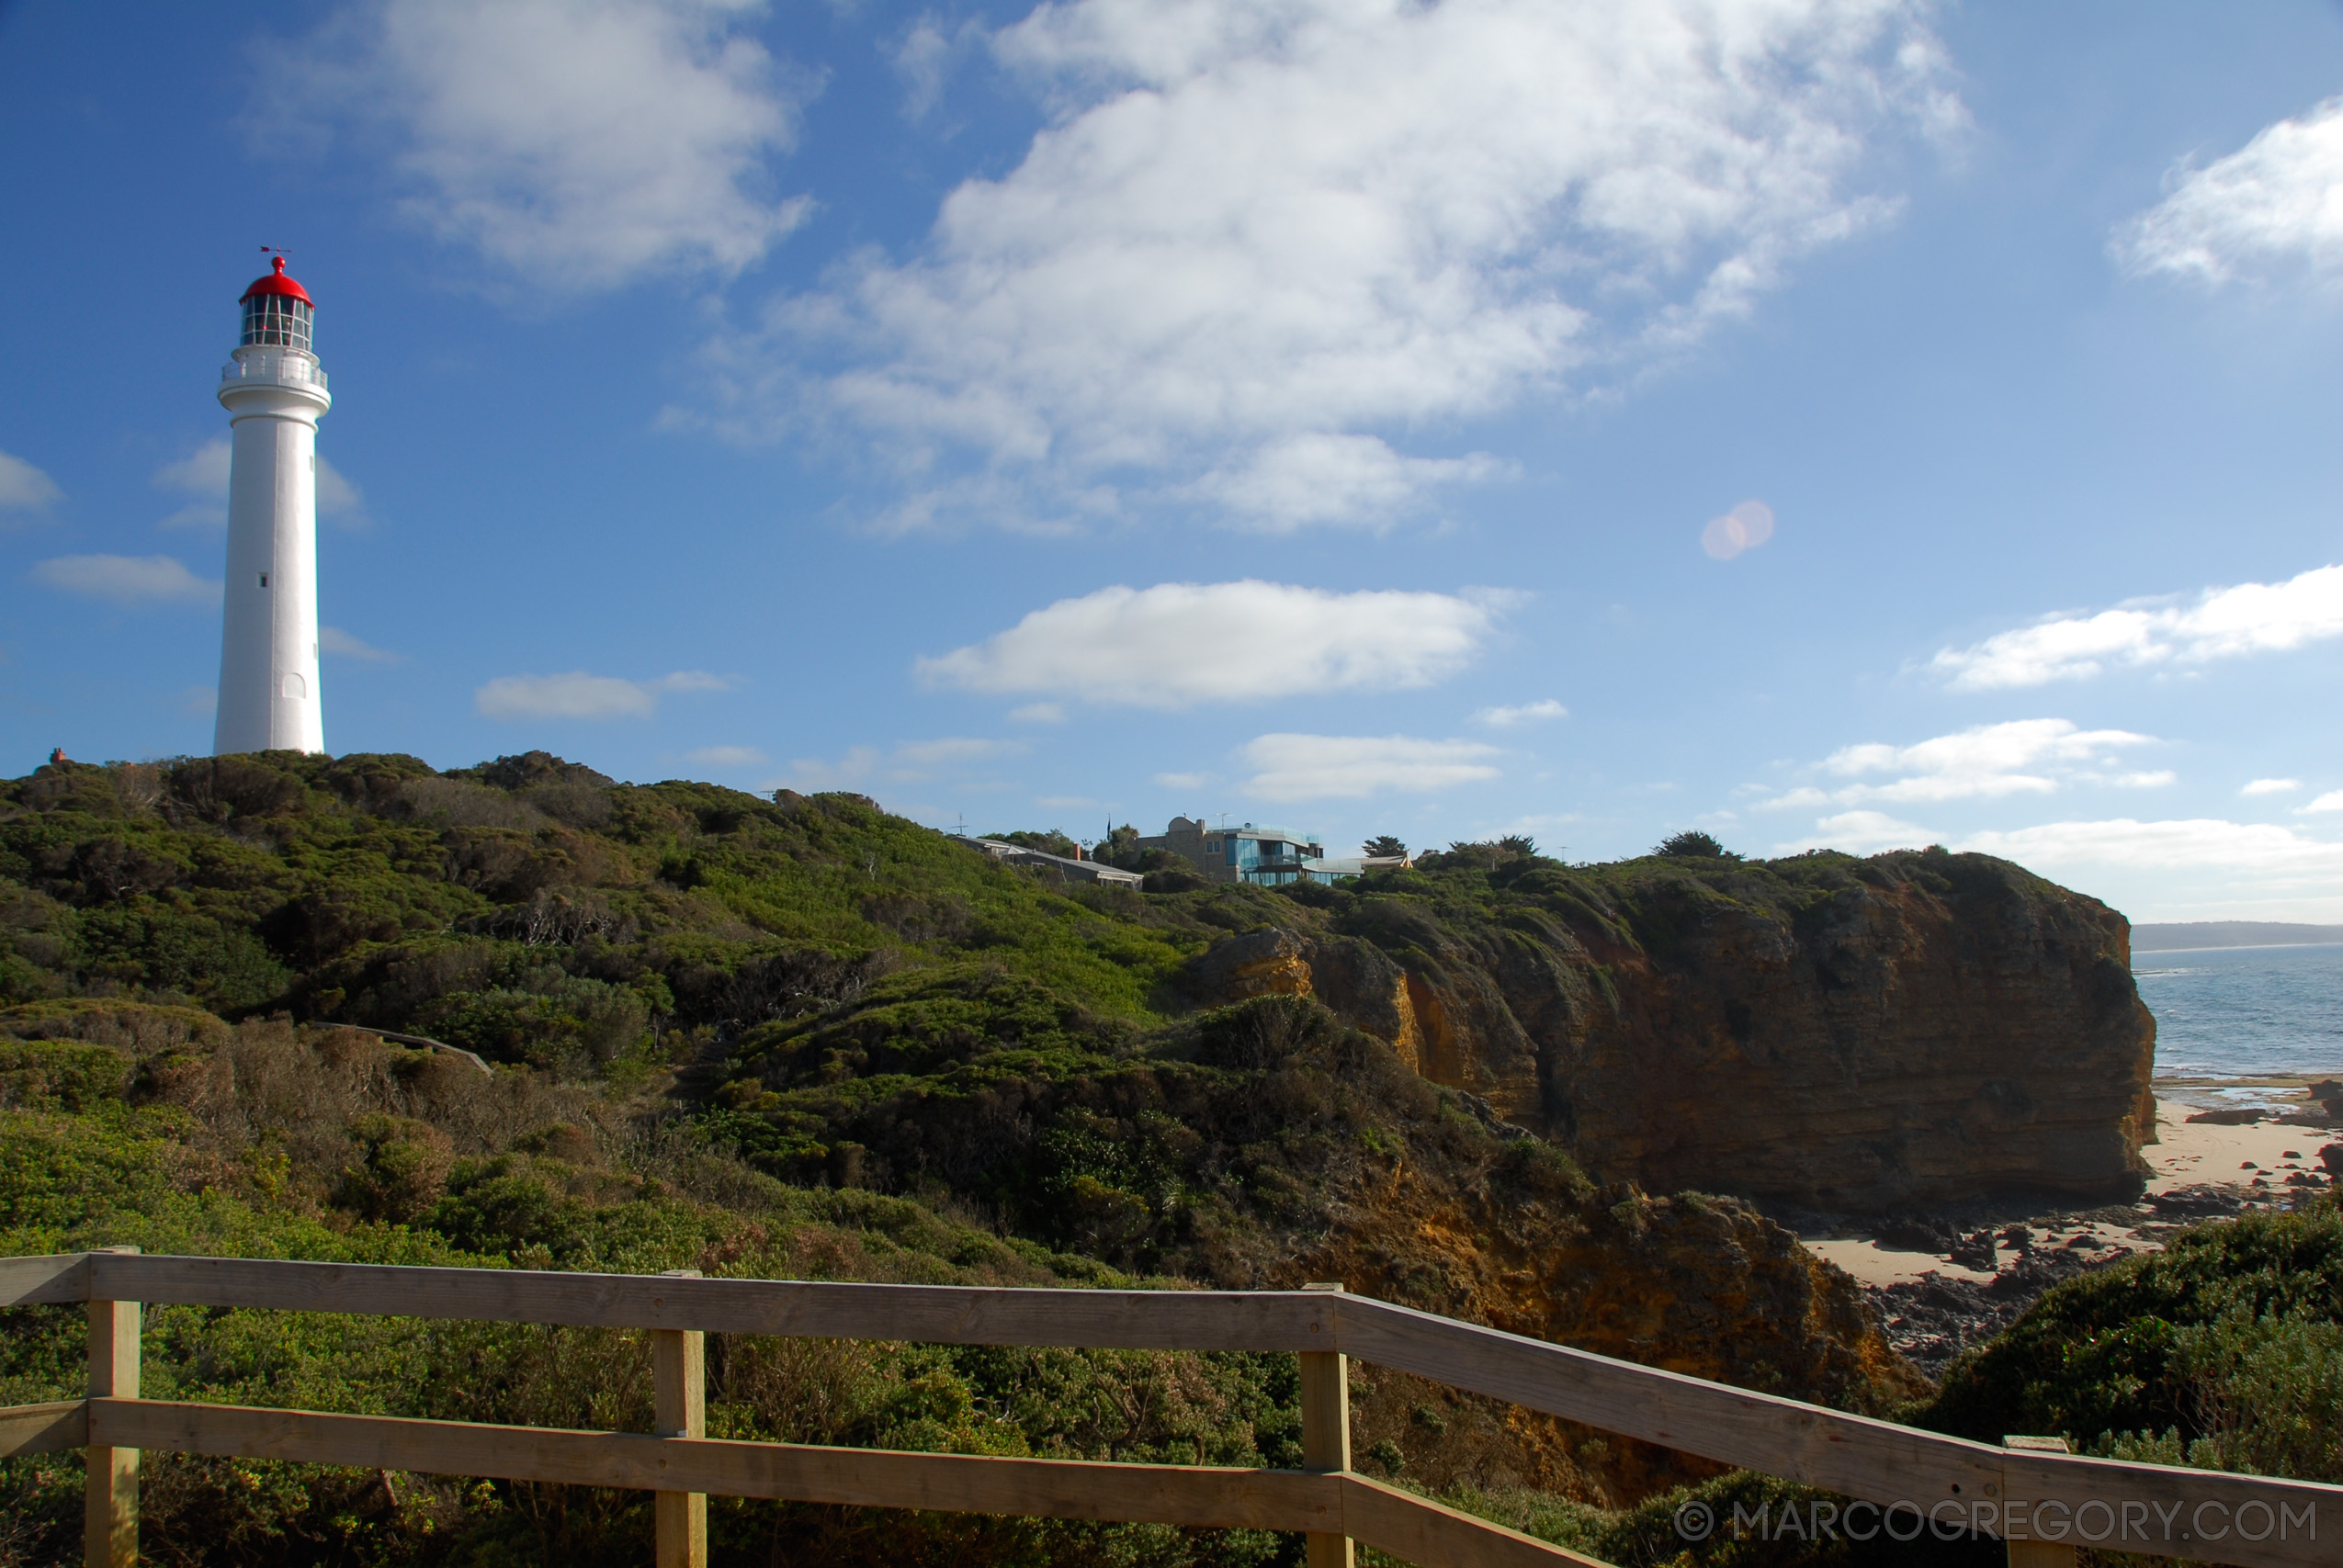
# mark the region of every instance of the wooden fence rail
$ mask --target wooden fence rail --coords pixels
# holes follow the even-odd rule
[[[1347,1566],[1357,1540],[1428,1568],[1590,1563],[1589,1559],[1357,1474],[1350,1469],[1346,1361],[1364,1360],[1675,1450],[1806,1483],[1873,1506],[1872,1529],[1975,1528],[2009,1540],[2013,1562],[2071,1562],[2074,1543],[2260,1568],[2343,1561],[2343,1487],[2072,1456],[2043,1445],[1995,1447],[1690,1378],[1344,1293],[1338,1286],[1253,1292],[992,1289],[401,1267],[141,1255],[115,1250],[0,1260],[0,1306],[86,1303],[91,1321],[89,1398],[0,1410],[0,1455],[85,1449],[89,1458],[88,1564],[127,1568],[136,1562],[137,1454],[158,1450],[655,1492],[659,1568],[697,1568],[706,1562],[706,1495],[1304,1532],[1312,1568]],[[1298,1352],[1302,1358],[1305,1468],[1298,1472],[910,1453],[705,1438],[700,1340],[706,1332],[961,1344]],[[657,1432],[584,1432],[153,1401],[138,1397],[139,1303],[618,1327],[653,1332]]]

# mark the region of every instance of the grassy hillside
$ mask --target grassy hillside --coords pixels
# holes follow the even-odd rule
[[[1071,889],[1002,867],[851,795],[756,797],[699,784],[621,785],[539,754],[443,774],[411,758],[263,755],[135,765],[54,765],[0,788],[0,1250],[18,1254],[128,1242],[150,1250],[949,1282],[1292,1284],[1314,1279],[1751,1385],[1868,1409],[1917,1392],[1846,1282],[1733,1201],[1597,1190],[1565,1159],[1300,997],[1202,1006],[1194,960],[1227,934],[1374,917],[1489,941],[1533,899],[1579,898],[1636,941],[1666,942],[1684,909],[1761,882],[1767,897],[1828,899],[1839,866],[1568,868],[1509,849],[1358,891]],[[727,1434],[914,1448],[1286,1464],[1299,1455],[1291,1358],[840,1345],[715,1337],[710,1428]],[[256,1403],[606,1427],[648,1425],[647,1343],[631,1334],[159,1309],[149,1329],[149,1391]],[[149,1463],[148,1547],[160,1562],[639,1561],[649,1527],[644,1497],[154,1455]],[[1568,1538],[1624,1543],[1646,1516],[1604,1512],[1685,1477],[1679,1462],[1400,1376],[1364,1371],[1354,1416],[1362,1466]],[[719,1557],[912,1563],[1290,1561],[1295,1543],[1272,1538],[719,1503]],[[0,1562],[48,1561],[76,1530],[78,1465],[69,1457],[0,1465]],[[74,1393],[80,1328],[71,1313],[20,1313],[0,1349],[0,1398]],[[384,1042],[363,1028],[427,1034],[498,1066]]]

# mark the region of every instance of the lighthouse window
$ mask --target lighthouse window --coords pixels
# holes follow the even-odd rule
[[[258,574],[258,584],[261,589],[266,589],[268,585],[268,575],[266,571]]]
[[[243,300],[243,318],[241,345],[285,347],[306,351],[311,350],[311,308],[300,300],[277,294],[254,294]]]

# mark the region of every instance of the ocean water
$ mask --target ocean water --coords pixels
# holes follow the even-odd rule
[[[2281,1073],[2319,1073],[2343,1077],[2343,942],[2314,945],[2181,950],[2135,954],[2133,972],[2142,998],[2157,1020],[2157,1074],[2245,1077]]]

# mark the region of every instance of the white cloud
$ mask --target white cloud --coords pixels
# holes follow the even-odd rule
[[[806,198],[775,199],[767,189],[766,160],[793,145],[798,111],[810,84],[789,81],[743,26],[762,6],[747,0],[365,0],[274,63],[270,92],[301,92],[295,110],[326,125],[351,119],[389,153],[406,218],[539,288],[572,291],[614,288],[644,275],[695,271],[736,274],[803,220]],[[282,135],[278,105],[259,103],[255,113],[269,136]]]
[[[103,599],[125,605],[153,603],[217,603],[221,592],[221,583],[198,578],[181,562],[166,556],[132,557],[97,554],[58,558],[36,563],[31,577],[48,586],[77,595]]]
[[[320,628],[320,647],[323,653],[369,662],[383,663],[403,663],[403,656],[394,651],[376,648],[342,628],[323,625]]]
[[[2295,829],[2279,825],[2236,823],[2220,819],[2191,819],[2146,822],[2122,818],[2113,820],[2060,822],[2006,831],[1982,831],[1962,840],[1957,847],[2049,868],[2112,866],[2165,871],[2204,870],[2235,874],[2277,873],[2333,883],[2343,874],[2343,845],[2305,838]]]
[[[1165,788],[1185,791],[1204,788],[1211,780],[1212,774],[1197,772],[1169,772],[1153,774],[1153,782]]]
[[[2240,789],[2240,795],[2254,796],[2294,792],[2302,787],[2301,781],[2290,778],[2262,778],[2250,781]]]
[[[225,498],[230,483],[233,449],[228,437],[216,437],[206,442],[187,457],[164,465],[152,476],[152,482],[159,487],[203,496]]]
[[[2324,813],[2343,811],[2343,791],[2335,791],[2322,795],[2299,809],[2303,813]]]
[[[1387,791],[1421,794],[1498,777],[1500,772],[1486,760],[1501,754],[1492,746],[1461,739],[1428,739],[1407,737],[1336,737],[1298,734],[1271,734],[1258,737],[1240,750],[1244,762],[1256,771],[1243,787],[1250,795],[1278,802],[1364,797]]]
[[[194,498],[186,505],[160,521],[159,527],[220,529],[226,525],[232,450],[230,439],[219,436],[203,444],[187,457],[162,466],[150,479],[158,488],[177,491]]]
[[[880,752],[869,746],[851,747],[841,760],[834,763],[818,759],[792,759],[789,773],[778,782],[776,787],[790,787],[808,793],[855,788],[865,781],[880,762]]]
[[[1214,584],[1163,584],[1140,591],[1118,585],[1029,613],[1017,626],[983,642],[916,662],[924,682],[993,694],[1051,693],[1095,703],[1172,708],[1209,701],[1245,701],[1314,693],[1422,687],[1452,674],[1476,657],[1507,596],[1390,591],[1341,593],[1249,580]]]
[[[1416,502],[1427,487],[1488,473],[1488,459],[1401,454],[1395,433],[1487,414],[1578,380],[1628,373],[1685,346],[1781,280],[1791,260],[1884,220],[1896,204],[1864,190],[1864,158],[1880,132],[1947,131],[1961,119],[1919,0],[1626,0],[1605,6],[1500,0],[1424,6],[1398,0],[1063,0],[994,36],[994,51],[1054,111],[1015,169],[953,190],[917,257],[865,256],[821,290],[775,301],[755,333],[709,343],[726,429],[753,437],[832,420],[874,438],[912,475],[914,515],[972,503],[1013,513],[1021,486],[1049,507],[1115,511],[1127,499],[1205,501],[1272,526],[1386,518]],[[972,472],[1009,485],[960,486]]]
[[[2274,871],[2332,881],[2343,875],[2343,845],[2310,839],[2290,827],[2206,819],[2145,821],[2130,818],[2064,821],[2012,829],[1978,831],[1957,839],[1873,811],[1853,811],[1818,821],[1815,835],[1776,847],[1780,854],[1825,846],[1859,853],[1941,843],[1954,850],[1989,854],[2051,874],[2111,866],[2168,873],[2210,870],[2247,874]]]
[[[48,474],[31,463],[5,452],[0,452],[0,510],[36,510],[61,499],[63,493]]]
[[[890,752],[868,746],[853,746],[837,763],[817,759],[793,759],[788,773],[773,784],[808,791],[853,787],[877,775],[898,784],[923,782],[950,773],[960,787],[1000,787],[997,781],[987,780],[980,770],[972,775],[967,771],[975,764],[1024,753],[1029,748],[1023,740],[951,737],[897,743]]]
[[[640,682],[579,671],[558,675],[517,675],[494,678],[475,692],[475,706],[485,716],[501,719],[556,717],[589,718],[649,717],[656,711],[656,696]]]
[[[225,527],[232,458],[232,442],[222,436],[206,442],[187,457],[157,468],[150,481],[158,488],[178,491],[193,498],[188,504],[161,520],[159,526],[217,529]],[[348,528],[362,529],[368,525],[359,489],[321,454],[317,454],[316,502],[320,516]]]
[[[2343,919],[2343,844],[2310,837],[2291,827],[2203,818],[2144,821],[2133,818],[2069,820],[1954,836],[1866,809],[1823,818],[1813,834],[1774,847],[1781,855],[1823,847],[1858,854],[1935,845],[2002,858],[2116,905],[2135,919]]]
[[[360,531],[369,526],[362,494],[357,485],[319,453],[317,457],[316,489],[316,505],[320,516],[345,528]]]
[[[2324,101],[2300,118],[2282,119],[2262,130],[2246,147],[2201,169],[2177,168],[2166,199],[2119,231],[2114,246],[2117,255],[2134,274],[2168,273],[2218,285],[2244,276],[2304,272],[2329,282],[2343,276],[2343,96]]]
[[[2283,582],[2203,589],[2190,603],[2172,598],[2134,601],[2095,614],[2054,615],[2028,627],[2000,633],[1967,649],[1940,650],[1930,665],[1958,689],[1978,690],[2029,686],[2099,674],[2110,668],[2200,664],[2219,659],[2291,649],[2343,634],[2343,565],[2309,570]]]
[[[634,681],[576,671],[554,675],[524,674],[494,678],[475,691],[475,707],[482,716],[498,719],[650,717],[655,713],[659,696],[663,693],[724,690],[728,684],[722,678],[701,671],[679,671],[650,681]]]
[[[1007,716],[1013,722],[1054,725],[1067,722],[1068,712],[1061,704],[1047,702],[1025,705],[1011,710]]]
[[[1101,803],[1092,797],[1055,795],[1035,796],[1035,804],[1047,808],[1059,810],[1098,807]]]
[[[1556,699],[1545,699],[1515,706],[1495,705],[1479,710],[1472,716],[1476,722],[1497,728],[1506,728],[1549,719],[1568,716],[1568,709]]]
[[[965,21],[956,29],[946,32],[939,17],[930,14],[920,17],[890,56],[890,62],[904,86],[903,117],[915,124],[923,119],[938,104],[950,73],[971,49],[981,46],[985,29],[974,19]]]
[[[696,750],[686,754],[686,760],[707,766],[728,769],[740,769],[764,766],[767,761],[765,755],[755,748],[737,746],[716,746]]]
[[[2067,782],[2148,788],[2174,782],[2170,772],[2110,773],[2121,750],[2156,743],[2155,737],[2112,729],[2085,731],[2067,719],[2044,718],[1981,726],[1905,747],[1873,742],[1842,748],[1821,762],[1822,772],[1859,781],[1829,792],[1805,784],[1761,804],[1769,809],[1885,802],[1912,803],[2052,794]],[[1901,775],[1872,782],[1879,774]]]
[[[1941,840],[1929,830],[1874,810],[1852,810],[1818,819],[1813,835],[1775,846],[1776,854],[1792,854],[1817,848],[1837,849],[1850,853],[1863,854],[1901,848],[1919,848]]]
[[[1745,501],[1705,525],[1701,536],[1702,547],[1713,559],[1727,560],[1768,542],[1774,531],[1774,513],[1762,501]]]
[[[1426,493],[1446,484],[1486,481],[1507,471],[1507,465],[1484,453],[1449,460],[1404,457],[1374,435],[1319,434],[1292,435],[1254,449],[1235,469],[1216,469],[1196,481],[1189,492],[1216,503],[1252,524],[1277,532],[1319,524],[1380,525],[1408,511]]]

